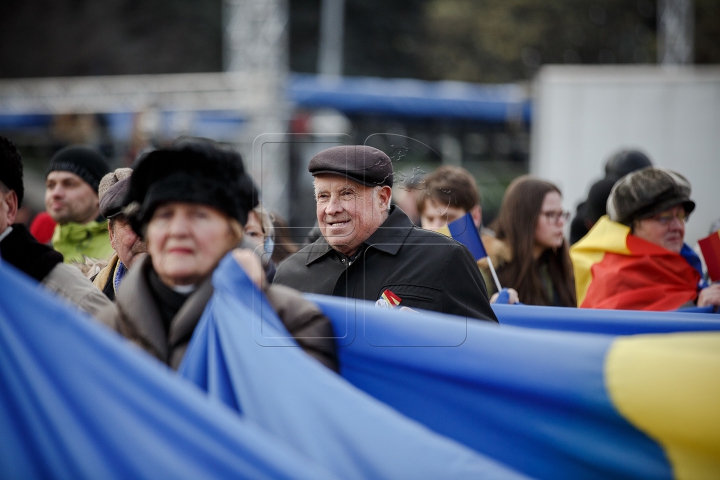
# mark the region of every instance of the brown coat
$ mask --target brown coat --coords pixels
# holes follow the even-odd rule
[[[510,247],[504,242],[491,235],[485,234],[481,234],[482,241],[488,256],[477,261],[479,267],[487,288],[488,294],[491,295],[498,291],[491,273],[487,259],[489,256],[496,271],[496,272],[512,261],[512,253]]]
[[[104,310],[98,317],[101,321],[138,345],[174,369],[179,367],[195,328],[213,292],[210,278],[202,282],[188,298],[172,320],[166,335],[160,313],[149,288],[148,273],[152,263],[148,255],[144,257],[126,275],[117,293],[116,302],[113,308]],[[287,329],[306,352],[332,370],[338,371],[336,350],[331,323],[314,304],[303,298],[300,293],[287,287],[271,286],[266,289],[265,294]]]

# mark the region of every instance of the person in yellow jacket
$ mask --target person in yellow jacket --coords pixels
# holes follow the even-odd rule
[[[45,203],[47,212],[57,223],[51,242],[54,249],[63,254],[65,263],[82,263],[86,257],[104,260],[109,259],[114,252],[108,235],[107,220],[100,216],[98,191],[99,183],[102,177],[110,171],[104,157],[98,152],[85,146],[73,145],[62,149],[52,157],[46,175]]]

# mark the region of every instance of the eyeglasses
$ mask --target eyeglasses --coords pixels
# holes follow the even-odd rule
[[[648,218],[659,223],[663,226],[667,226],[671,224],[676,217],[681,223],[686,223],[689,219],[690,215],[683,210],[681,210],[674,214],[671,212],[664,212],[658,215],[653,216]]]
[[[541,213],[546,219],[549,224],[554,225],[558,224],[561,217],[563,221],[567,221],[570,216],[570,212],[566,211],[546,211]]]

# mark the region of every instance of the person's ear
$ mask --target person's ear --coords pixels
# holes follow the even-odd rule
[[[392,195],[392,191],[391,187],[385,185],[380,188],[378,196],[379,201],[381,205],[379,206],[388,211]]]
[[[480,206],[479,205],[475,205],[470,211],[471,216],[476,227],[477,228],[479,229],[482,223],[482,211]]]
[[[7,193],[2,194],[2,201],[5,202],[8,208],[6,214],[7,225],[12,225],[15,221],[18,209],[18,200],[16,192],[13,190],[11,190]]]
[[[108,224],[107,225],[110,242],[113,249],[115,249],[114,240],[114,232],[113,223],[115,223],[111,220],[108,220]]]

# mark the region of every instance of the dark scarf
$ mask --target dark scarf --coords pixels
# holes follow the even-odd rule
[[[168,333],[170,324],[172,320],[190,295],[177,292],[163,283],[153,268],[149,268],[148,279],[151,293],[158,307],[162,319],[166,334]]]
[[[35,279],[40,283],[57,264],[63,261],[63,255],[49,246],[40,243],[34,238],[23,224],[13,224],[11,233],[0,242],[0,254],[4,260]]]

